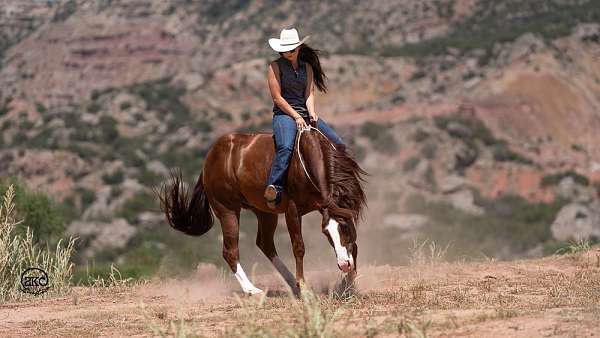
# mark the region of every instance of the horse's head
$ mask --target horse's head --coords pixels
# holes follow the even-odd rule
[[[350,211],[346,211],[346,212],[338,210],[335,216],[326,210],[323,214],[322,231],[335,251],[338,267],[344,272],[350,272],[356,268],[355,264],[358,250],[356,243],[356,230],[354,222],[354,217]]]

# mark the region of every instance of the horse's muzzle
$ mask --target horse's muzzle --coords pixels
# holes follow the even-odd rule
[[[345,273],[347,273],[353,270],[353,265],[351,261],[349,259],[342,264],[338,264],[339,269]]]

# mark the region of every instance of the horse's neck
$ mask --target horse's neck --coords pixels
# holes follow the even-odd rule
[[[327,152],[323,148],[315,131],[305,131],[300,134],[300,143],[296,142],[296,146],[294,147],[293,164],[294,170],[288,175],[288,179],[296,180],[299,186],[306,186],[305,189],[316,190],[319,192],[323,201],[329,199],[330,188],[328,180]]]

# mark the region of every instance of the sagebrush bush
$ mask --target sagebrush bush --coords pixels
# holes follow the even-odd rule
[[[588,178],[572,170],[561,172],[547,175],[543,177],[540,183],[541,187],[548,187],[558,185],[564,178],[568,177],[572,177],[575,183],[579,184],[583,186],[589,186],[590,183]]]
[[[75,242],[75,238],[69,238],[65,246],[60,239],[54,252],[48,249],[41,249],[34,243],[32,231],[29,227],[24,235],[15,230],[21,222],[16,220],[16,207],[14,202],[15,194],[13,185],[10,185],[5,194],[0,209],[0,302],[22,299],[31,295],[25,293],[20,290],[21,273],[28,268],[38,268],[43,270],[48,274],[50,288],[46,294],[62,294],[70,284],[73,266],[71,259]]]
[[[24,185],[20,181],[15,178],[8,178],[4,179],[0,179],[0,196],[3,196],[11,185],[13,186],[16,218],[23,218],[23,225],[17,226],[17,230],[22,236],[28,227],[34,232],[34,243],[42,245],[47,245],[54,246],[63,235],[65,230],[66,216],[61,212],[60,207],[45,194],[40,192],[33,192],[27,191]]]

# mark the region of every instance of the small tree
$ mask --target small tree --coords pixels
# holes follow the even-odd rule
[[[75,242],[75,238],[69,238],[66,246],[62,246],[62,239],[58,241],[55,251],[39,249],[33,239],[33,232],[28,226],[24,235],[17,231],[17,225],[21,224],[22,220],[16,221],[15,190],[11,183],[4,195],[3,202],[0,206],[0,303],[9,300],[19,300],[29,295],[21,291],[21,275],[26,269],[33,268],[41,269],[48,274],[49,294],[59,294],[64,292],[70,284],[73,266],[71,259]]]

